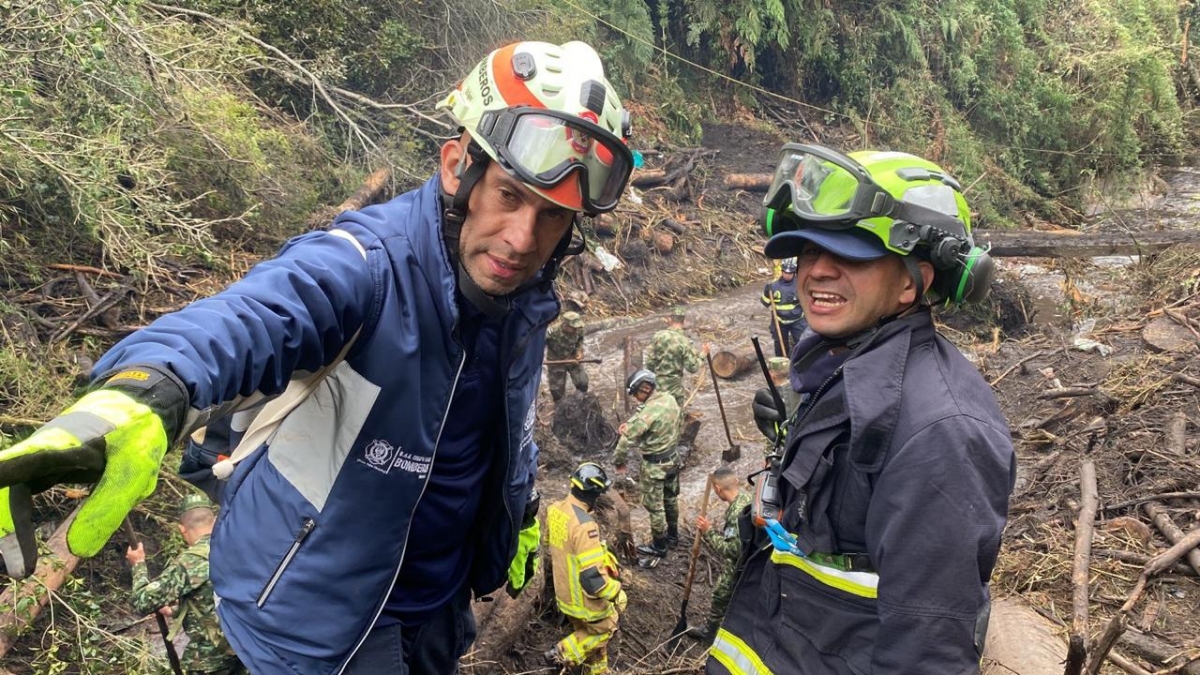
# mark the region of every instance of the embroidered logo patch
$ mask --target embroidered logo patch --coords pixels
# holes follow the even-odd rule
[[[377,439],[367,445],[364,449],[363,456],[356,461],[387,475],[393,469],[416,475],[418,479],[424,480],[429,473],[432,461],[430,457],[416,455],[404,451],[399,447],[393,447],[387,440]]]

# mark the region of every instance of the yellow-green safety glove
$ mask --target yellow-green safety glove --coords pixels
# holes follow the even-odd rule
[[[516,598],[537,572],[539,564],[540,524],[537,514],[540,508],[540,494],[535,486],[531,491],[526,502],[519,534],[516,554],[510,563],[506,590],[511,597]]]
[[[96,554],[119,527],[131,509],[154,491],[161,460],[181,423],[187,404],[186,391],[174,377],[152,368],[128,368],[107,379],[103,388],[88,394],[22,442],[0,452],[0,538],[0,550],[8,575],[20,578],[33,573],[37,557],[32,518],[32,495],[61,483],[96,483],[91,495],[85,500],[65,537],[71,553],[85,558]]]

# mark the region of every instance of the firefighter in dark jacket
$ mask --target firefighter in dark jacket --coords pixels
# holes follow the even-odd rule
[[[776,357],[789,356],[791,347],[796,344],[807,326],[796,290],[795,277],[797,266],[795,258],[786,258],[780,264],[780,275],[764,287],[760,301],[763,306],[771,309],[770,324],[769,329],[773,339]]]
[[[768,391],[756,393],[755,420],[767,436],[782,437],[783,458],[754,480],[775,482],[779,497],[752,503],[751,550],[705,668],[708,674],[870,675],[929,673],[948,675],[978,672],[989,613],[988,581],[996,560],[1016,465],[1007,424],[987,383],[955,347],[938,334],[923,301],[974,301],[985,296],[993,265],[986,253],[972,244],[968,209],[957,182],[933,163],[903,153],[861,152],[847,156],[822,146],[784,145],[777,178],[767,198],[770,257],[798,256],[797,288],[812,332],[795,349],[791,385],[803,398],[798,413],[786,424]]]

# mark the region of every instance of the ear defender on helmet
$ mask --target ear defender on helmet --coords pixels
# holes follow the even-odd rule
[[[769,238],[778,233],[800,229],[800,223],[790,213],[787,209],[777,209],[770,207],[764,207],[760,213],[759,220],[760,229]]]
[[[975,245],[969,233],[965,238],[954,235],[934,226],[924,225],[919,228],[919,239],[927,245],[928,257],[937,272],[932,289],[941,298],[951,303],[976,302],[983,300],[989,292],[995,266],[993,260],[987,250]]]

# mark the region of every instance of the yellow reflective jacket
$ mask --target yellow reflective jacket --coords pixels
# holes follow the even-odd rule
[[[600,538],[599,529],[583,502],[569,494],[566,498],[550,506],[547,512],[548,540],[558,607],[565,615],[590,622],[605,618],[614,612],[613,602],[622,588],[620,582],[611,576],[606,564],[607,552]]]

